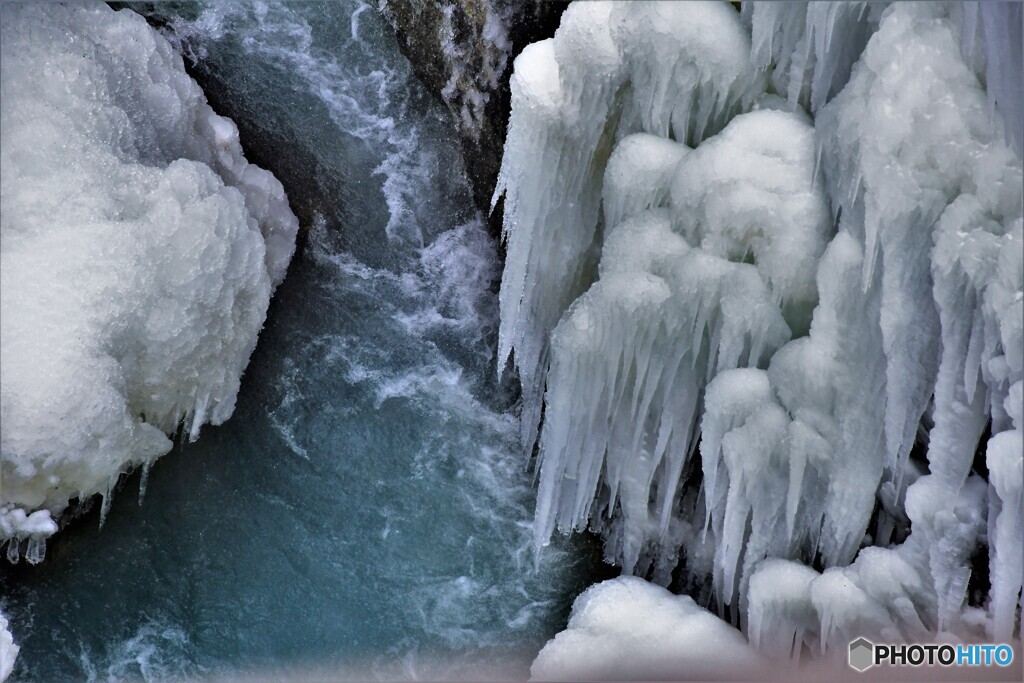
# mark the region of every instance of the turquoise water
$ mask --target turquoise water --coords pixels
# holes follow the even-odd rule
[[[212,3],[208,5],[160,5],[154,18],[187,56],[216,109],[237,119],[250,155],[279,174],[308,233],[278,293],[242,386],[235,415],[224,427],[206,427],[197,443],[180,444],[151,470],[142,504],[138,472],[117,494],[102,529],[95,511],[52,542],[45,563],[36,567],[2,565],[0,600],[22,649],[13,680],[146,679],[320,671],[359,677],[524,676],[535,651],[564,624],[572,600],[595,576],[594,548],[583,540],[565,541],[537,558],[531,549],[532,477],[521,456],[511,392],[494,381],[495,280],[500,272],[493,244],[471,202],[453,133],[438,104],[421,90],[375,7],[354,2]]]

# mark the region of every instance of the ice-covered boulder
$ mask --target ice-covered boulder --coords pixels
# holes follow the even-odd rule
[[[13,670],[16,659],[20,649],[14,642],[12,635],[8,629],[8,622],[4,615],[0,612],[0,682],[5,681],[9,676]]]
[[[241,376],[265,318],[270,295],[284,274],[294,248],[297,223],[280,184],[270,173],[245,162],[234,123],[215,114],[167,41],[130,10],[115,12],[103,4],[4,3],[1,10],[2,166],[0,275],[2,406],[0,418],[0,543],[14,538],[8,555],[16,557],[21,539],[38,540],[55,529],[52,519],[73,499],[106,493],[121,472],[152,461],[172,448],[169,436],[181,429],[193,440],[204,423],[220,424],[232,414]],[[29,542],[28,559],[41,559],[41,545]]]
[[[612,680],[708,680],[749,676],[765,663],[748,644],[740,632],[698,605],[688,596],[675,595],[663,588],[633,577],[621,577],[592,586],[576,600],[567,628],[546,644],[532,665],[531,680]]]

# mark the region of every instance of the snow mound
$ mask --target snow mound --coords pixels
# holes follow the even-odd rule
[[[2,397],[0,543],[13,539],[8,556],[17,557],[21,539],[29,538],[28,560],[41,560],[40,538],[56,530],[52,520],[72,499],[107,493],[119,474],[139,464],[147,465],[172,447],[168,436],[181,428],[194,440],[204,423],[220,424],[231,415],[242,374],[264,320],[272,290],[283,277],[294,248],[297,223],[279,182],[270,173],[245,162],[234,123],[215,114],[167,41],[130,10],[116,12],[100,4],[4,4],[2,6],[2,166],[0,280]]]
[[[531,680],[709,680],[748,675],[764,661],[748,646],[740,632],[699,606],[690,597],[674,595],[665,589],[634,577],[620,577],[593,586],[577,598],[566,630],[559,633],[542,649],[531,668]]]

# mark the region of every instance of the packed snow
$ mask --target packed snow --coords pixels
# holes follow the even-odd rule
[[[241,376],[262,325],[273,288],[282,280],[293,250],[297,224],[280,184],[270,173],[245,162],[234,123],[214,113],[170,44],[130,10],[115,12],[103,4],[4,4],[2,8],[2,234],[0,370],[3,376],[0,544],[8,541],[7,557],[17,561],[23,548],[30,563],[42,560],[45,538],[57,529],[54,520],[72,500],[108,494],[120,474],[168,452],[179,429],[194,440],[205,423],[220,424],[232,414]]]
[[[624,576],[594,585],[576,599],[566,630],[560,633],[543,648],[531,668],[531,680],[608,681],[623,680],[709,680],[749,675],[765,661],[748,645],[740,632],[695,603],[692,598],[673,594],[663,588],[634,577]]]
[[[754,646],[775,657],[799,657],[844,646],[852,634],[904,639],[1018,637],[1022,575],[1021,396],[1024,374],[1024,211],[1019,140],[1020,8],[1012,3],[751,3],[740,13],[723,3],[594,3],[572,5],[554,38],[528,47],[515,63],[512,112],[499,192],[505,192],[506,266],[501,295],[501,367],[510,357],[523,385],[522,432],[527,455],[539,444],[539,489],[534,531],[539,547],[555,532],[589,528],[603,535],[606,558],[629,573],[687,592],[743,629]],[[989,553],[989,595],[968,595],[983,554]]]

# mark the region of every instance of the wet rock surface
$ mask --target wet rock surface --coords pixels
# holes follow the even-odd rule
[[[568,3],[530,0],[441,0],[437,2],[418,0],[381,0],[381,10],[396,32],[400,47],[426,88],[444,103],[455,121],[476,205],[484,212],[489,212],[500,166],[510,105],[508,84],[514,58],[528,44],[552,36]],[[491,233],[500,233],[500,209],[489,217]]]

